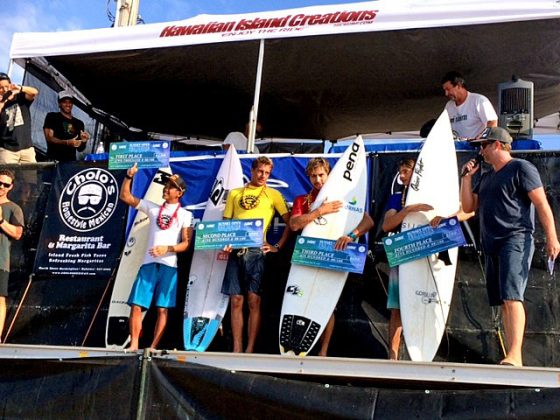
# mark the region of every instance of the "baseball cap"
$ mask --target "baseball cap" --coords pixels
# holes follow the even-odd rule
[[[171,184],[183,192],[186,191],[186,184],[184,180],[178,175],[174,174],[176,175],[172,175],[168,178],[167,182]]]
[[[510,134],[504,129],[500,127],[487,127],[478,138],[470,141],[469,143],[479,143],[487,141],[497,141],[503,143],[511,144],[513,140]]]
[[[74,96],[71,91],[65,90],[58,92],[58,99],[59,101],[63,99],[68,98],[73,100],[74,98]]]

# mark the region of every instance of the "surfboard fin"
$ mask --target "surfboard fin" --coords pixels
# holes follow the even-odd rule
[[[452,265],[452,262],[451,262],[448,250],[445,250],[438,253],[438,259],[442,261],[446,266],[448,266]]]

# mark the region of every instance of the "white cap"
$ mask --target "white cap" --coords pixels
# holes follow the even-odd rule
[[[63,90],[58,93],[58,99],[59,101],[65,98],[75,99],[73,93],[67,90]]]

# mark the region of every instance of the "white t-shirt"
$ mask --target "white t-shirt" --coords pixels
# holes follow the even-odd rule
[[[455,136],[460,138],[473,139],[486,128],[488,121],[493,121],[498,119],[497,115],[491,103],[485,96],[475,93],[468,92],[466,101],[458,107],[453,100],[448,101],[445,107],[449,115],[451,126]]]
[[[164,203],[162,218],[165,224],[173,215],[179,206],[176,217],[169,228],[164,230],[160,228],[157,223],[161,206],[148,200],[141,199],[136,209],[146,214],[149,218],[150,226],[148,241],[148,249],[144,258],[143,264],[158,263],[173,267],[177,267],[177,257],[175,252],[167,253],[160,257],[154,257],[149,254],[149,249],[158,245],[176,245],[182,241],[182,229],[192,227],[192,213],[185,209],[180,207],[180,203],[174,204]]]

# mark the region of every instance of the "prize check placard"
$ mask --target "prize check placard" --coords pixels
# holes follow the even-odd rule
[[[383,239],[384,246],[390,267],[394,267],[403,263],[421,258],[452,248],[464,245],[466,242],[458,221],[456,217],[445,219],[435,228],[427,225],[411,229]]]
[[[195,245],[195,250],[222,249],[229,244],[234,248],[253,247],[259,247],[263,245],[263,219],[240,219],[237,220],[203,221],[198,224],[196,228]]]
[[[170,149],[170,145],[168,141],[145,141],[143,142],[122,142],[112,143],[110,147],[108,168],[111,170],[127,169],[137,163],[138,168],[159,168],[169,166]]]
[[[291,263],[345,272],[363,273],[368,248],[365,244],[353,243],[349,243],[344,251],[335,250],[334,247],[336,241],[302,236],[298,236],[292,258]]]

